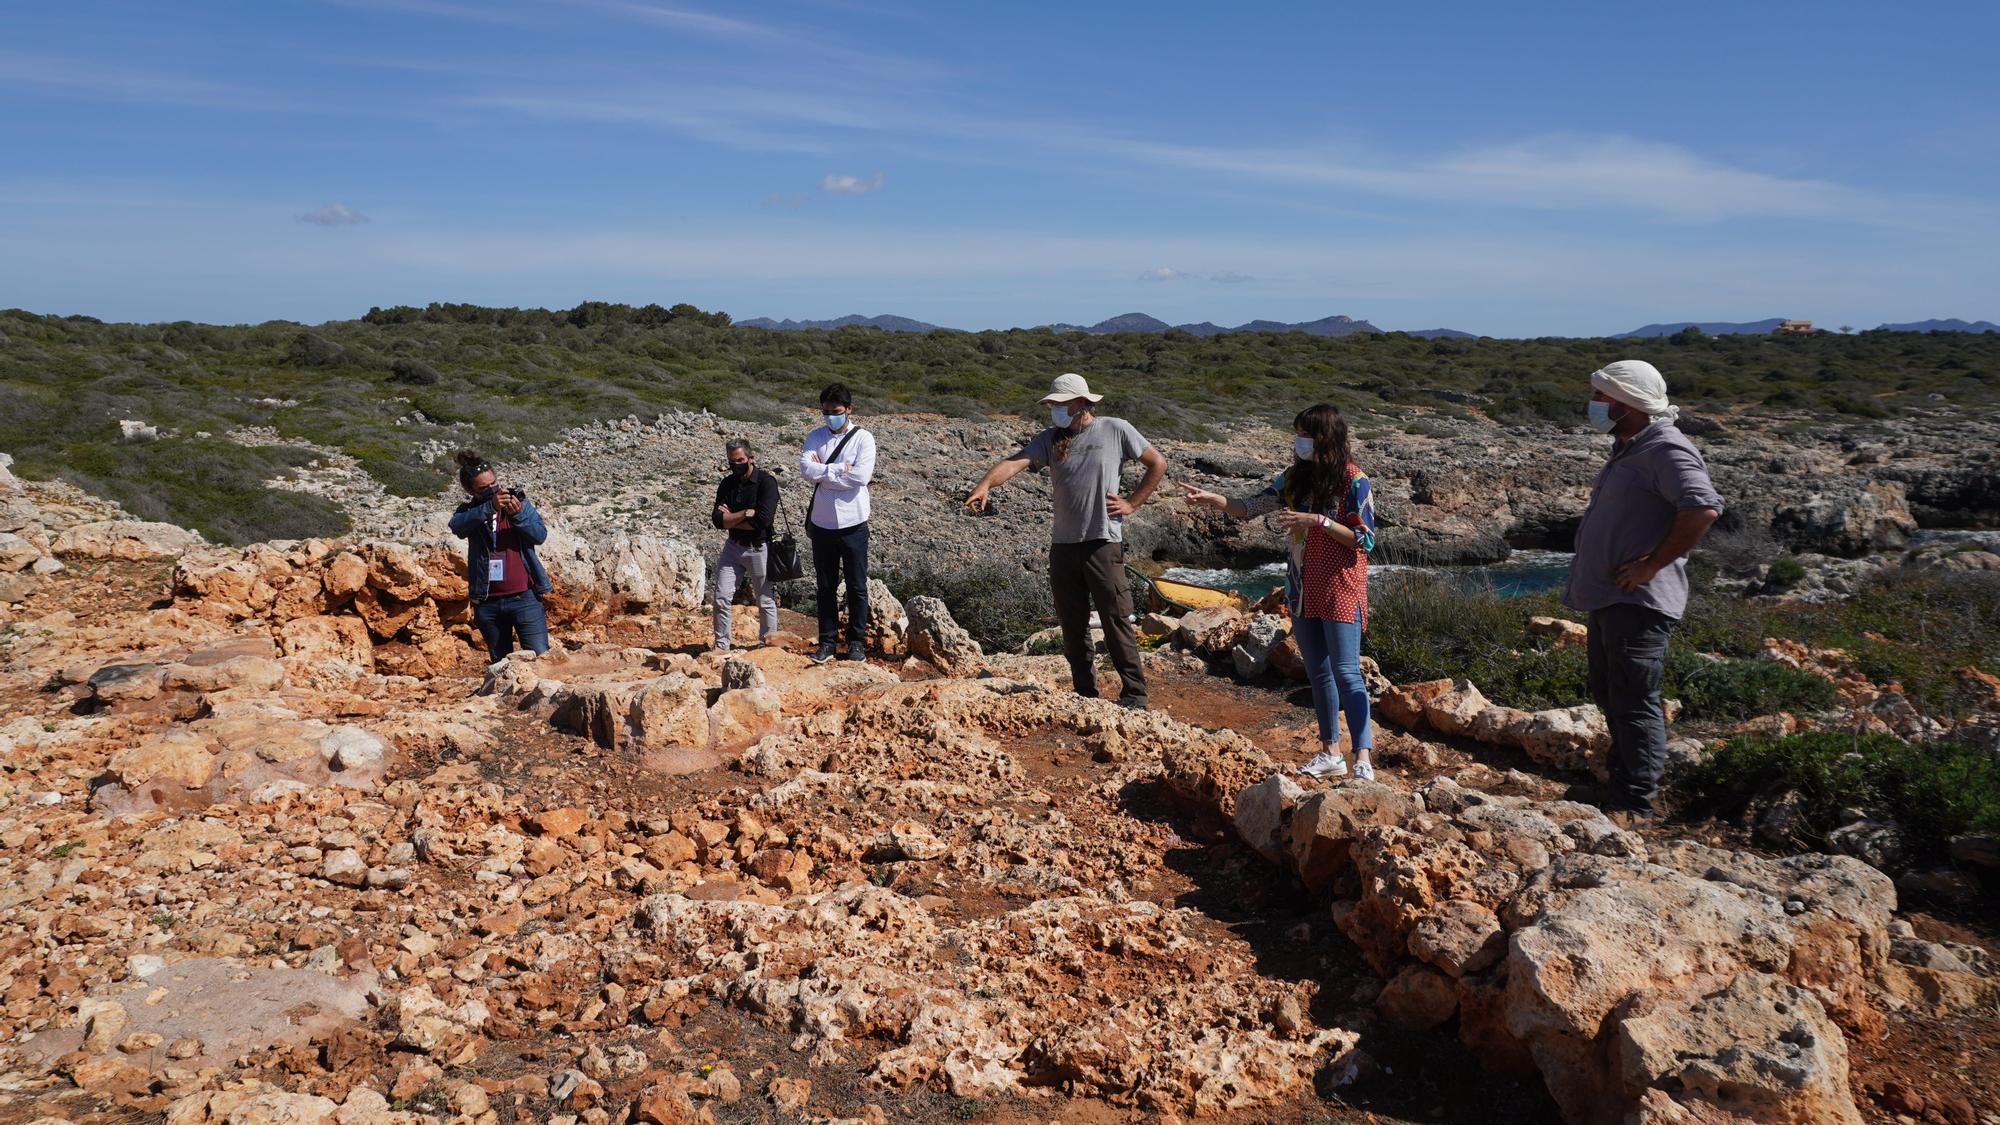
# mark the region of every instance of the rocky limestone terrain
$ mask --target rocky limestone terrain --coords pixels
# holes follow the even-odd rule
[[[877,660],[812,666],[796,634],[732,655],[705,651],[700,576],[684,543],[624,532],[578,556],[553,611],[557,648],[484,667],[465,628],[462,559],[421,541],[123,548],[147,533],[112,521],[0,611],[0,1037],[0,1121],[605,1122],[1139,1119],[1534,1120],[1672,1122],[1983,1121],[2000,1112],[1980,1074],[2000,1062],[1995,961],[1988,949],[1899,914],[1891,880],[1850,856],[1768,856],[1663,831],[1620,831],[1555,774],[1589,762],[1589,720],[1491,719],[1469,694],[1375,685],[1391,723],[1381,783],[1294,781],[1306,721],[1282,696],[1221,685],[1198,652],[1273,660],[1284,639],[1243,622],[1182,620],[1186,649],[1147,655],[1165,710],[1137,713],[1071,695],[1060,659],[981,653],[935,599],[913,599],[872,624]],[[1912,1049],[1964,1034],[1963,1062]],[[1901,1065],[1856,1071],[1886,1041]],[[1512,751],[1482,741],[1502,728],[1521,731]]]
[[[1842,424],[1806,417],[1684,419],[1730,506],[1723,525],[1796,553],[1838,561],[1898,551],[1918,528],[2000,528],[2000,423],[1943,408],[1890,422]],[[1354,418],[1357,460],[1374,478],[1387,557],[1436,564],[1491,562],[1518,547],[1567,548],[1610,440],[1576,430],[1500,425],[1477,415],[1439,413],[1415,426]],[[605,422],[513,458],[494,448],[504,479],[527,489],[546,513],[581,535],[677,533],[702,545],[717,538],[707,522],[726,438],[748,436],[758,449],[760,464],[778,473],[789,516],[800,536],[810,486],[797,477],[797,450],[812,418],[785,425],[740,422],[702,412]],[[921,415],[864,415],[879,444],[873,550],[887,568],[1005,562],[1039,565],[1049,536],[1047,475],[1027,473],[998,493],[994,514],[975,518],[958,505],[989,464],[1017,450],[1040,422],[1003,418],[980,422]],[[1235,522],[1187,506],[1169,488],[1131,520],[1127,533],[1134,557],[1180,563],[1228,563],[1280,557],[1278,537],[1263,521]],[[457,490],[415,501],[390,497],[343,455],[327,450],[318,467],[278,486],[328,494],[350,511],[358,535],[416,542],[438,537]],[[1169,479],[1241,496],[1259,489],[1287,464],[1291,435],[1248,423],[1212,442],[1158,441],[1170,464]]]

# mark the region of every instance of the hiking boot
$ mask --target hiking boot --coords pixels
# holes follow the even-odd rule
[[[1306,763],[1296,768],[1298,773],[1315,778],[1338,778],[1346,776],[1348,772],[1347,763],[1343,754],[1323,750],[1317,753]]]
[[[1128,696],[1122,695],[1115,701],[1118,706],[1125,709],[1143,711],[1148,709],[1146,698],[1142,696]]]
[[[822,643],[811,658],[811,662],[816,665],[827,663],[834,658],[836,649],[832,643]]]
[[[866,660],[866,653],[864,645],[860,643],[850,645],[841,659],[852,662],[861,662]]]
[[[1650,810],[1617,809],[1607,813],[1607,819],[1621,830],[1636,831],[1651,827],[1654,822],[1654,813]]]

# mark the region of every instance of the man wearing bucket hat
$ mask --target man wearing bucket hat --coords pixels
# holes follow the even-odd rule
[[[1166,460],[1128,421],[1094,414],[1101,395],[1093,394],[1083,376],[1067,372],[1057,377],[1042,402],[1049,407],[1053,423],[1017,452],[994,465],[971,492],[965,506],[976,513],[985,510],[990,491],[1027,468],[1050,470],[1054,509],[1049,574],[1053,599],[1076,692],[1085,697],[1097,697],[1089,616],[1094,603],[1111,659],[1121,679],[1120,704],[1142,709],[1146,702],[1146,687],[1132,614],[1130,585],[1124,569],[1123,519],[1144,504],[1166,474]],[[1120,495],[1122,466],[1135,459],[1144,465],[1144,477],[1130,495]]]
[[[1650,818],[1666,759],[1665,717],[1660,691],[1670,629],[1684,614],[1689,594],[1685,558],[1718,518],[1725,504],[1709,478],[1703,457],[1676,425],[1679,410],[1669,403],[1664,378],[1649,362],[1621,359],[1593,373],[1588,415],[1592,429],[1613,435],[1614,442],[1578,528],[1564,605],[1588,614],[1588,657],[1590,692],[1607,719],[1610,735],[1608,812],[1625,826]]]

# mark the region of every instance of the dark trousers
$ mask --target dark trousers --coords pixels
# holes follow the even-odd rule
[[[1052,594],[1076,693],[1086,697],[1097,697],[1089,617],[1093,604],[1097,610],[1111,660],[1122,681],[1121,700],[1143,704],[1147,692],[1135,627],[1131,620],[1131,586],[1125,572],[1122,544],[1103,539],[1080,543],[1051,545],[1049,572]]]
[[[1608,761],[1610,795],[1608,805],[1615,810],[1650,811],[1666,764],[1666,733],[1661,691],[1669,634],[1675,620],[1649,607],[1620,603],[1591,613],[1588,622],[1589,685],[1592,697],[1607,719],[1611,745]]]
[[[487,647],[490,662],[497,662],[513,651],[517,634],[522,648],[541,653],[548,650],[546,614],[541,599],[531,591],[483,599],[473,609],[473,619]]]
[[[856,647],[865,643],[868,618],[867,587],[867,557],[870,525],[865,523],[831,531],[809,524],[808,531],[816,577],[816,597],[820,644],[827,647],[837,645],[841,619],[838,593],[844,570],[847,587],[848,644]]]

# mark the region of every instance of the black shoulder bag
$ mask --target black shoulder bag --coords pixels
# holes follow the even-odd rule
[[[767,579],[776,582],[792,581],[804,578],[804,567],[785,507],[781,501],[778,512],[784,521],[784,527],[780,535],[771,541],[767,555],[766,566]],[[848,442],[858,431],[858,427],[849,431],[834,448],[828,460],[829,465],[835,463]],[[808,502],[808,523],[815,503],[819,487],[816,483]]]

